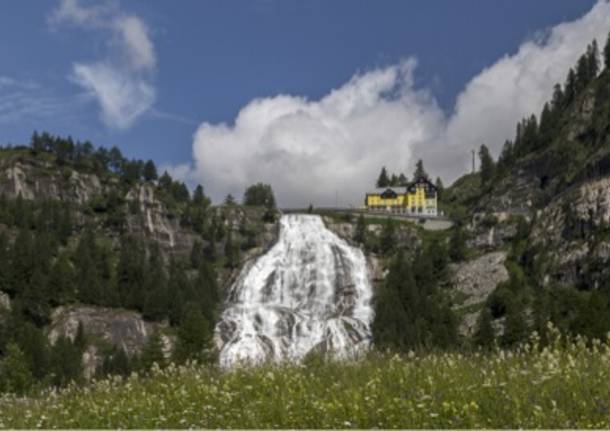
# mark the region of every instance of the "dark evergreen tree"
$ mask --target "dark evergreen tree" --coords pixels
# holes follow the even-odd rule
[[[158,330],[155,330],[148,339],[142,351],[140,359],[140,366],[144,371],[149,370],[155,362],[160,368],[164,368],[166,364],[166,360],[163,347],[163,342],[160,334]]]
[[[119,299],[121,304],[126,307],[131,308],[142,309],[145,301],[145,276],[147,269],[145,250],[142,244],[137,238],[130,236],[125,236],[121,238],[121,247],[116,272],[116,280]]]
[[[383,226],[381,234],[380,243],[380,252],[383,254],[389,254],[393,252],[396,246],[397,241],[396,238],[396,224],[391,218],[387,218]]]
[[[466,236],[462,226],[458,224],[453,229],[450,237],[448,254],[450,259],[454,262],[458,262],[463,261],[466,257],[467,250],[466,241]]]
[[[184,362],[187,360],[201,360],[206,358],[206,351],[210,346],[211,337],[212,335],[209,323],[199,309],[194,303],[186,304],[184,318],[178,330],[176,347],[174,353],[175,359],[179,362]]]
[[[191,267],[194,269],[200,268],[199,267],[203,261],[204,255],[204,251],[202,243],[199,240],[195,240],[191,249],[190,258]]]
[[[495,172],[495,163],[491,155],[487,146],[484,143],[480,148],[478,153],[480,162],[480,169],[481,183],[484,185],[489,183],[493,179]]]
[[[357,220],[357,222],[354,230],[354,234],[353,238],[355,242],[363,244],[366,244],[366,223],[363,214],[360,214]]]
[[[57,258],[53,266],[50,274],[48,283],[49,299],[52,306],[57,306],[69,303],[74,302],[76,298],[76,293],[74,281],[74,273],[67,253],[63,252]]]
[[[604,58],[604,62],[606,69],[610,69],[610,34],[609,32],[608,36],[604,49],[603,54]]]
[[[419,159],[416,164],[416,167],[413,178],[415,182],[422,179],[429,180],[429,177],[427,173],[424,168],[423,161],[422,159]]]
[[[232,231],[230,228],[225,242],[225,251],[224,249],[225,257],[225,263],[227,267],[231,268],[235,268],[239,263],[239,250],[240,250],[238,242],[234,239]]]
[[[145,164],[143,170],[143,172],[144,180],[149,181],[156,180],[158,177],[157,170],[155,164],[152,160],[148,160]]]
[[[132,370],[131,362],[123,347],[113,347],[104,357],[101,368],[97,370],[97,374],[102,377],[112,375],[126,377],[130,374]]]
[[[596,78],[599,72],[600,67],[599,60],[599,50],[598,45],[596,40],[594,39],[588,47],[587,52],[588,76],[590,81]]]
[[[404,187],[408,185],[408,180],[404,173],[400,173],[399,177],[398,178],[398,186]]]
[[[390,179],[388,175],[387,171],[385,167],[382,167],[380,174],[376,182],[376,187],[381,188],[390,186]]]
[[[17,344],[13,343],[8,345],[6,355],[0,358],[0,392],[14,393],[18,395],[23,395],[31,388],[34,383],[34,379],[29,368],[28,368],[25,356]]]
[[[158,244],[156,242],[151,248],[148,266],[148,270],[145,276],[145,283],[146,297],[143,309],[143,316],[148,319],[160,321],[164,319],[168,316],[169,308],[167,285],[167,278],[164,268],[164,264]]]
[[[51,372],[53,384],[57,386],[64,386],[71,382],[79,382],[82,378],[82,352],[69,338],[60,336],[51,349]]]
[[[476,345],[485,348],[490,348],[494,343],[495,337],[495,333],[492,324],[492,320],[493,320],[491,312],[488,307],[484,307],[479,316],[477,320],[476,328],[473,339]]]
[[[439,177],[437,177],[435,184],[437,191],[437,197],[438,201],[441,201],[443,198],[444,190],[444,186],[441,178]]]

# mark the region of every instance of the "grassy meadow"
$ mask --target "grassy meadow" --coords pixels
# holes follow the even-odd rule
[[[540,348],[536,338],[512,352],[500,350],[489,352],[392,355],[371,354],[354,362],[327,362],[313,360],[301,365],[270,365],[223,371],[213,367],[194,364],[156,369],[148,376],[133,375],[127,379],[115,378],[93,382],[83,387],[72,386],[58,391],[47,391],[22,398],[5,395],[0,399],[0,426],[14,428],[134,428],[276,428],[478,428],[610,428],[610,346],[601,342],[588,343],[580,339],[566,341],[557,334],[549,347]]]

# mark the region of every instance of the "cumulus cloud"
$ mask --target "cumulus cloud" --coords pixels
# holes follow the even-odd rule
[[[146,24],[138,17],[131,15],[126,15],[116,7],[109,4],[84,6],[77,0],[61,0],[58,6],[49,16],[49,22],[55,26],[65,23],[69,23],[85,29],[91,29],[109,34],[107,57],[95,61],[74,63],[70,77],[71,81],[79,85],[96,100],[101,109],[101,119],[110,127],[124,129],[129,127],[144,113],[152,107],[155,99],[155,91],[152,80],[156,64],[155,50]]]
[[[361,205],[364,191],[370,188],[383,164],[393,171],[411,172],[416,159],[423,158],[429,171],[449,182],[467,170],[471,150],[484,142],[497,154],[504,140],[513,136],[516,121],[539,110],[551,94],[554,82],[561,82],[591,40],[604,41],[610,26],[610,4],[601,0],[584,16],[574,21],[560,24],[521,44],[516,53],[505,56],[473,78],[458,97],[453,113],[444,114],[428,90],[414,88],[415,59],[410,59],[399,64],[356,75],[344,85],[318,100],[309,100],[303,97],[283,95],[253,100],[240,110],[233,124],[201,124],[194,136],[192,167],[190,171],[180,170],[181,177],[203,183],[214,199],[219,200],[227,193],[240,194],[246,185],[258,181],[271,182],[282,206],[305,205],[309,202],[319,205],[335,205],[338,192],[340,205]]]
[[[316,102],[304,98],[284,95],[252,101],[240,111],[233,125],[203,123],[196,132],[194,146],[195,169],[194,177],[203,182],[207,190],[217,198],[227,193],[240,194],[245,185],[259,180],[272,183],[283,205],[298,205],[308,201],[330,204],[335,202],[336,192],[340,192],[341,204],[347,204],[346,197],[361,196],[383,163],[391,169],[404,169],[411,158],[410,146],[436,140],[435,132],[442,129],[442,112],[427,92],[413,90],[414,59],[400,64],[355,76],[348,82]]]

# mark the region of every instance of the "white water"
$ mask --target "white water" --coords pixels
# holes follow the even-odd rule
[[[266,254],[244,267],[230,291],[228,304],[216,328],[216,338],[220,347],[220,365],[227,367],[239,362],[258,363],[268,360],[279,362],[285,360],[298,361],[312,351],[326,352],[336,357],[347,357],[368,347],[371,338],[370,327],[373,316],[371,304],[372,291],[365,258],[361,250],[352,246],[325,227],[320,217],[312,215],[285,215],[281,219],[279,240]]]

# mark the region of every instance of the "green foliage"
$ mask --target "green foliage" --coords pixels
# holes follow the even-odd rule
[[[0,359],[0,392],[5,392],[14,393],[18,395],[22,395],[28,391],[32,386],[34,382],[34,378],[27,365],[25,356],[17,344],[12,343],[8,345],[6,355]]]
[[[604,47],[603,55],[604,59],[604,62],[606,69],[610,69],[610,32],[609,34],[606,43]]]
[[[488,307],[484,307],[479,316],[477,322],[476,328],[473,339],[474,343],[478,346],[485,348],[490,348],[493,346],[495,338],[495,332],[492,325],[492,320],[493,320],[491,312]]]
[[[174,356],[177,362],[182,363],[188,360],[201,360],[206,359],[207,351],[210,347],[211,339],[212,335],[209,322],[204,316],[199,307],[192,303],[185,306],[184,317],[177,333],[177,341],[175,349]]]
[[[375,298],[375,317],[372,327],[374,344],[379,348],[401,351],[412,349],[448,348],[457,344],[457,320],[441,289],[449,280],[447,251],[439,241],[433,240],[417,253],[411,261],[402,251],[398,251],[392,261],[387,275]]]
[[[387,172],[387,171],[384,165],[381,170],[380,174],[376,182],[376,187],[380,188],[384,187],[388,187],[390,184],[390,179]]]
[[[454,262],[458,262],[463,261],[466,257],[467,253],[466,234],[463,227],[459,223],[452,229],[449,244],[448,254],[450,259]]]
[[[583,340],[562,340],[556,337],[548,349],[542,350],[536,338],[516,351],[492,350],[488,352],[397,355],[373,354],[358,361],[273,365],[237,369],[230,372],[198,364],[154,370],[149,377],[132,376],[125,380],[111,379],[95,383],[85,388],[68,388],[57,393],[46,393],[27,399],[6,398],[0,406],[0,422],[7,428],[121,428],[236,428],[244,429],[299,428],[419,428],[423,429],[534,428],[608,428],[610,423],[604,402],[610,389],[607,379],[599,378],[610,373],[610,351],[607,345],[598,342],[589,348]]]
[[[153,366],[154,363],[161,368],[165,367],[168,364],[163,350],[163,342],[159,331],[155,330],[148,339],[142,351],[139,363],[140,368],[145,371],[150,370]]]
[[[423,179],[427,180],[430,178],[424,168],[423,161],[422,159],[419,159],[416,164],[416,168],[413,177],[414,181],[417,181]]]
[[[261,206],[265,207],[269,209],[275,209],[276,203],[273,191],[269,184],[258,183],[248,187],[244,193],[243,204],[247,206]]]
[[[357,222],[354,230],[354,234],[353,238],[355,242],[363,244],[366,244],[366,235],[367,229],[365,220],[363,214],[360,214],[357,220]]]
[[[478,153],[480,161],[480,174],[482,186],[486,184],[491,181],[495,174],[495,163],[491,155],[487,146],[483,144],[480,148]]]
[[[396,223],[392,218],[387,218],[383,226],[380,239],[380,247],[379,251],[383,254],[390,254],[395,250],[397,242],[396,233]]]

